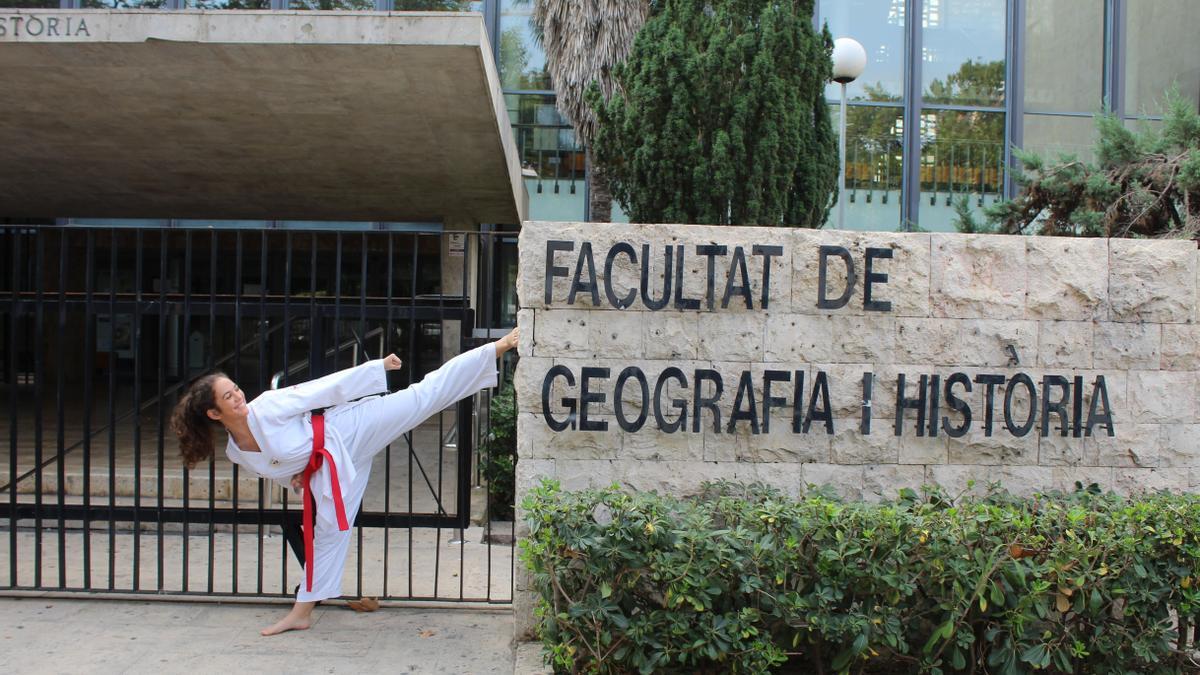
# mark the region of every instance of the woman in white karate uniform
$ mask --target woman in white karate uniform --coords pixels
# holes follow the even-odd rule
[[[174,409],[170,425],[180,440],[181,454],[189,469],[213,456],[212,423],[223,425],[229,436],[226,453],[230,460],[262,476],[295,488],[310,490],[316,505],[316,523],[306,523],[306,578],[298,591],[296,604],[286,617],[261,632],[265,635],[309,628],[311,612],[318,601],[340,596],[344,563],[351,537],[349,526],[358,512],[368,480],[373,456],[437,411],[484,388],[496,386],[496,359],[517,345],[518,333],[516,329],[502,339],[454,357],[415,385],[389,395],[370,396],[387,392],[386,371],[400,368],[401,362],[394,354],[302,384],[264,393],[247,403],[239,387],[222,373],[213,373],[193,383]],[[328,407],[317,419],[311,411]]]

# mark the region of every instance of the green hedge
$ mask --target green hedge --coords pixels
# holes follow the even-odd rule
[[[981,673],[1007,674],[1037,671],[1092,674],[1193,672],[1186,656],[1191,629],[1186,618],[1200,613],[1200,496],[1158,494],[1129,499],[1090,489],[1018,499],[993,487],[985,497],[949,498],[944,493],[903,491],[897,500],[878,504],[844,502],[819,490],[798,501],[765,487],[712,483],[701,496],[687,500],[653,494],[627,494],[615,488],[571,493],[548,481],[531,492],[523,503],[530,532],[520,552],[539,596],[536,614],[541,638],[557,672],[628,672]]]

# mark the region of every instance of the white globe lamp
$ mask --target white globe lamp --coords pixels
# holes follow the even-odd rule
[[[840,104],[839,143],[840,163],[838,205],[838,229],[844,229],[846,151],[846,132],[847,118],[846,85],[855,80],[862,74],[866,67],[867,57],[865,50],[861,44],[852,38],[844,37],[835,40],[832,55],[832,80],[840,84],[841,90]]]

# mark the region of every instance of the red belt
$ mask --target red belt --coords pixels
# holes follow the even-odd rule
[[[308,463],[303,472],[303,480],[306,490],[303,509],[303,532],[306,560],[305,570],[306,578],[306,592],[312,592],[313,569],[315,564],[314,550],[313,503],[315,498],[312,491],[311,478],[326,458],[328,462],[332,493],[339,530],[348,530],[349,526],[346,516],[336,466],[332,456],[325,447],[324,419],[322,414],[311,415],[313,434],[313,450]]]

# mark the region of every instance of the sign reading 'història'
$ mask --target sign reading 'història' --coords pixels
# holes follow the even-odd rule
[[[1200,315],[1197,310],[1198,258],[1195,242],[805,230],[778,228],[529,222],[522,226],[517,282],[523,343],[516,378],[518,409],[518,492],[538,477],[555,476],[568,488],[620,483],[636,488],[687,492],[715,479],[759,480],[797,494],[806,484],[829,484],[848,497],[894,494],[895,489],[937,483],[955,491],[998,481],[1019,492],[1067,488],[1094,483],[1124,491],[1145,488],[1190,489],[1200,478]]]

